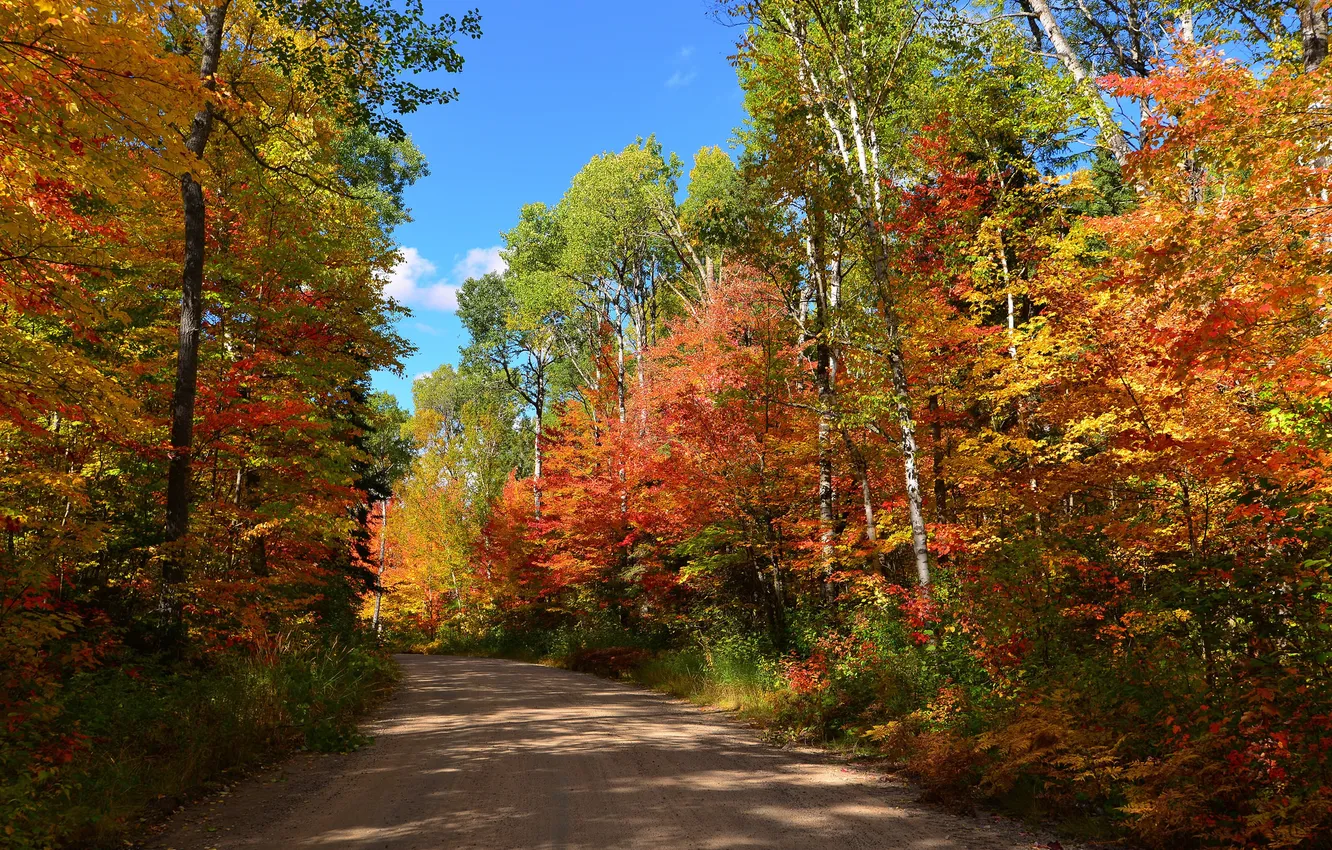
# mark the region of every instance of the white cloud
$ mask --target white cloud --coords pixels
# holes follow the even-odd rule
[[[690,61],[694,51],[693,46],[684,46],[679,50],[671,64],[677,68],[664,83],[666,88],[680,88],[688,85],[696,78],[697,74]]]
[[[464,280],[491,272],[502,272],[507,267],[500,255],[500,246],[470,249],[453,267],[451,279],[441,279],[436,265],[413,247],[405,246],[399,249],[402,257],[389,275],[384,288],[385,294],[408,306],[445,311],[456,311],[458,293]]]
[[[457,297],[461,287],[457,285],[439,283],[428,287],[424,292],[423,306],[433,309],[448,311],[456,311],[458,306]]]
[[[668,88],[676,88],[686,86],[696,78],[696,72],[692,71],[685,72],[681,71],[676,71],[671,77],[666,80],[665,85]]]
[[[400,250],[402,257],[390,273],[384,289],[385,294],[405,303],[415,300],[421,286],[422,281],[434,275],[436,268],[434,264],[420,255],[416,248],[405,247]]]
[[[453,271],[456,280],[462,281],[472,277],[480,277],[490,272],[501,273],[507,269],[507,265],[500,254],[501,246],[493,246],[488,248],[471,248],[460,261],[455,264]]]

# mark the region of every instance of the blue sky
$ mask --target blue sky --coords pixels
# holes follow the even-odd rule
[[[484,37],[459,45],[467,61],[461,75],[440,75],[440,83],[460,89],[460,100],[406,117],[405,126],[430,163],[431,174],[406,194],[414,219],[395,233],[405,255],[387,290],[414,310],[398,329],[420,349],[405,364],[405,376],[376,373],[373,386],[395,393],[403,407],[410,407],[412,379],[446,362],[455,363],[466,336],[452,310],[457,287],[465,278],[499,267],[500,232],[511,228],[524,202],[557,202],[575,172],[592,157],[655,133],[667,151],[676,151],[688,166],[700,146],[726,145],[743,118],[741,94],[728,59],[741,32],[713,18],[716,0],[632,0],[618,3],[569,0],[464,0],[464,4],[426,2],[427,17],[479,5]]]

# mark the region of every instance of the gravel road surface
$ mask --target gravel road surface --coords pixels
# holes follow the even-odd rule
[[[366,729],[376,742],[349,755],[299,757],[179,813],[150,846],[180,850],[247,848],[355,850],[574,848],[805,848],[924,850],[1030,850],[1036,840],[991,817],[961,818],[916,803],[913,789],[818,754],[774,749],[729,718],[652,692],[567,671],[511,661],[439,656],[400,656],[406,680],[395,698]]]

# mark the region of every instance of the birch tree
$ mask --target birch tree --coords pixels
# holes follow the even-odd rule
[[[505,388],[517,395],[531,411],[533,511],[536,518],[541,519],[541,485],[544,449],[544,421],[553,396],[560,392],[557,373],[563,364],[555,341],[553,324],[557,316],[550,294],[539,286],[514,286],[518,276],[516,272],[506,274],[492,273],[465,281],[460,293],[458,314],[473,341],[463,352],[463,366],[495,377]],[[525,301],[520,301],[514,291],[525,295]]]
[[[899,309],[901,278],[892,267],[890,242],[882,227],[887,212],[885,182],[893,178],[894,152],[890,144],[901,141],[903,121],[908,112],[907,93],[929,68],[929,51],[920,35],[926,7],[896,0],[763,0],[738,8],[753,24],[743,58],[753,66],[789,67],[787,86],[805,109],[806,119],[827,136],[833,173],[827,175],[856,217],[877,313],[884,326],[883,356],[888,360],[911,528],[912,547],[918,581],[923,588],[930,583],[929,551],[918,470],[916,427],[906,370],[904,325]]]

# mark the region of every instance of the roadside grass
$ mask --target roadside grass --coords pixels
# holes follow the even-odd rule
[[[779,722],[780,684],[776,661],[757,651],[747,641],[723,640],[711,646],[660,650],[636,635],[613,629],[512,633],[496,630],[479,637],[443,631],[430,640],[417,639],[398,642],[398,651],[501,658],[564,668],[634,683],[698,704],[734,712],[743,720],[776,733]]]
[[[649,658],[629,672],[626,678],[650,688],[697,704],[735,712],[745,720],[766,726],[776,721],[776,683],[771,669],[762,660],[710,653],[700,650],[679,650],[659,653]]]
[[[1036,829],[1052,830],[1067,840],[1096,842],[1123,841],[1123,831],[1104,811],[1088,811],[1073,807],[1050,807],[1041,800],[1032,782],[1019,782],[1002,794],[984,793],[980,781],[982,754],[963,738],[912,730],[907,723],[896,746],[869,734],[868,712],[884,712],[887,701],[880,692],[873,706],[849,723],[848,705],[864,707],[825,692],[819,695],[794,693],[781,678],[776,660],[747,652],[747,647],[723,647],[723,651],[669,650],[653,653],[638,663],[610,675],[704,706],[734,712],[738,720],[758,729],[765,740],[778,746],[795,745],[818,747],[881,770],[909,777],[923,790],[923,799],[962,814],[983,806]],[[890,666],[882,674],[881,689],[900,691],[908,688],[910,677]],[[576,658],[561,665],[607,676],[605,670],[590,669]]]
[[[913,779],[922,789],[924,799],[954,811],[968,812],[980,805],[1036,828],[1052,829],[1066,839],[1101,842],[1123,840],[1124,834],[1116,819],[1103,812],[1088,812],[1085,807],[1049,806],[1030,782],[1022,781],[1001,792],[982,782],[988,757],[974,736],[922,724],[920,707],[932,689],[920,650],[880,658],[876,664],[851,664],[830,673],[818,689],[793,689],[790,678],[800,672],[750,638],[732,635],[684,648],[661,648],[630,634],[611,629],[597,631],[568,631],[520,634],[495,631],[481,638],[442,634],[430,641],[420,640],[408,651],[504,658],[558,667],[632,683],[706,707],[729,711],[775,745],[815,746]]]
[[[0,816],[8,825],[0,843],[15,850],[61,847],[99,848],[117,846],[141,818],[163,816],[187,800],[246,768],[299,749],[328,752],[350,750],[366,742],[355,722],[390,692],[400,674],[390,658],[376,651],[342,644],[282,645],[260,655],[228,655],[202,668],[111,667],[72,679],[58,717],[59,724],[85,737],[66,763],[51,766],[35,775],[0,761]]]

